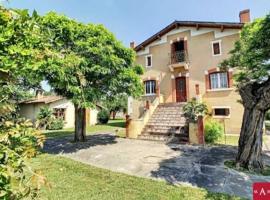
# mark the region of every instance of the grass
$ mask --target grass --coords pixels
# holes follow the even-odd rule
[[[226,139],[224,135],[220,140],[218,140],[217,144],[228,145],[234,146],[238,146],[239,135],[226,135]],[[264,135],[263,137],[263,141],[266,141],[268,139],[267,136]]]
[[[228,160],[224,162],[224,165],[229,168],[242,172],[249,174],[252,174],[266,176],[270,176],[270,166],[265,166],[265,167],[261,172],[249,171],[247,169],[240,167],[238,170],[236,167],[236,162],[232,160]]]
[[[207,199],[212,200],[216,200],[220,199],[227,200],[241,199],[240,198],[226,195],[224,194],[212,193],[203,189],[184,186],[178,186],[170,185],[165,182],[136,177],[110,171],[94,167],[66,158],[59,156],[54,156],[46,154],[43,154],[32,160],[32,164],[34,169],[42,172],[46,177],[51,186],[50,188],[46,187],[42,188],[39,200],[47,199],[56,200],[60,199],[71,200],[77,199],[84,200],[98,200],[127,199],[132,200],[136,199],[141,200],[154,200],[158,199],[167,200],[179,199],[200,200]]]
[[[236,136],[232,135],[226,135],[226,138],[224,135],[219,141],[218,139],[217,144],[228,145],[234,146],[238,146],[239,135],[234,135]]]
[[[87,134],[89,135],[99,133],[107,133],[109,132],[114,133],[118,136],[121,137],[125,137],[125,120],[123,119],[116,119],[114,120],[108,120],[110,121],[106,124],[99,124],[92,126],[88,126],[87,129]],[[45,134],[47,138],[53,138],[66,136],[74,134],[74,129],[72,128],[70,129],[66,129],[54,131],[44,131],[44,135]]]

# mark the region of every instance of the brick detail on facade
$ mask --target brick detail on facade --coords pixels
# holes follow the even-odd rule
[[[228,71],[228,76],[229,88],[232,88],[233,86],[233,72],[232,71]]]
[[[195,87],[196,95],[200,95],[200,93],[199,84],[195,84]]]
[[[176,85],[175,78],[173,78],[171,79],[172,93],[172,102],[176,102],[176,86],[175,88]]]
[[[189,76],[186,76],[186,92],[187,102],[189,99]]]
[[[203,118],[204,117],[200,116],[199,115],[197,123],[198,127],[198,138],[199,144],[203,144],[205,143],[204,138],[204,131]]]

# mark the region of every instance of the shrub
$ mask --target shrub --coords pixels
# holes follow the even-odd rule
[[[110,115],[109,111],[108,111],[104,109],[102,109],[98,114],[97,118],[98,118],[99,123],[104,124],[108,123]]]
[[[209,120],[211,121],[206,122],[204,130],[205,130],[205,141],[208,143],[212,143],[210,144],[217,142],[222,136],[224,131],[223,128],[222,124],[214,120]]]
[[[53,115],[53,110],[47,106],[43,106],[45,107],[41,107],[39,112],[37,116],[37,127],[43,129],[47,129],[54,120]]]
[[[59,130],[63,129],[64,125],[64,120],[60,118],[61,119],[56,119],[52,121],[48,127],[48,130]]]
[[[208,112],[206,104],[197,102],[198,101],[194,98],[186,104],[183,108],[184,114],[186,118],[187,118],[189,122],[195,122],[197,121],[199,116],[203,116]]]

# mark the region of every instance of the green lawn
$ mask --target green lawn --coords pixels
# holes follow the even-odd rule
[[[224,135],[217,143],[217,144],[230,145],[234,146],[238,146],[238,144],[239,136],[237,135],[233,136],[235,135],[226,135],[226,138]]]
[[[33,168],[43,173],[46,177],[51,186],[50,188],[44,187],[41,191],[40,199],[45,199],[58,200],[62,199],[69,200],[99,200],[126,199],[131,200],[135,199],[142,200],[154,200],[158,199],[163,200],[170,200],[187,199],[192,200],[211,199],[215,200],[220,199],[224,200],[227,199],[240,199],[235,197],[232,197],[222,194],[211,193],[203,189],[181,186],[175,186],[167,184],[166,182],[140,178],[93,167],[85,164],[80,163],[64,157],[43,154],[32,160]]]
[[[217,144],[230,145],[234,146],[238,146],[239,135],[226,135],[226,139],[225,136],[217,142]],[[268,137],[264,135],[263,137],[263,141],[269,140],[268,139]]]
[[[109,120],[108,124],[101,125],[103,124],[99,124],[92,126],[87,127],[87,134],[103,133],[110,132],[115,133],[120,137],[125,137],[125,120],[123,119],[117,119],[113,120]],[[44,131],[44,135],[45,134],[47,138],[52,138],[65,136],[74,134],[74,130],[73,128],[71,129],[67,129],[55,131]]]

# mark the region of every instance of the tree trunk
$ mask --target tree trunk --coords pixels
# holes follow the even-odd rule
[[[74,140],[75,142],[86,141],[86,110],[85,108],[81,108],[77,105],[75,105],[75,131]]]
[[[237,166],[240,166],[245,168],[249,170],[261,171],[264,167],[263,161],[262,158],[262,146],[263,124],[265,115],[265,111],[260,110],[255,106],[251,108],[245,108],[242,125],[240,136],[239,140],[238,153],[236,160]]]
[[[112,114],[113,116],[113,120],[115,120],[116,116],[116,112],[114,110]]]
[[[250,82],[243,85],[239,85],[239,92],[241,96],[243,105],[245,109],[242,124],[238,148],[238,154],[236,158],[237,167],[243,167],[249,170],[260,171],[264,168],[264,165],[262,157],[262,147],[263,125],[266,111],[270,109],[270,77],[267,81],[260,83],[250,81]]]

